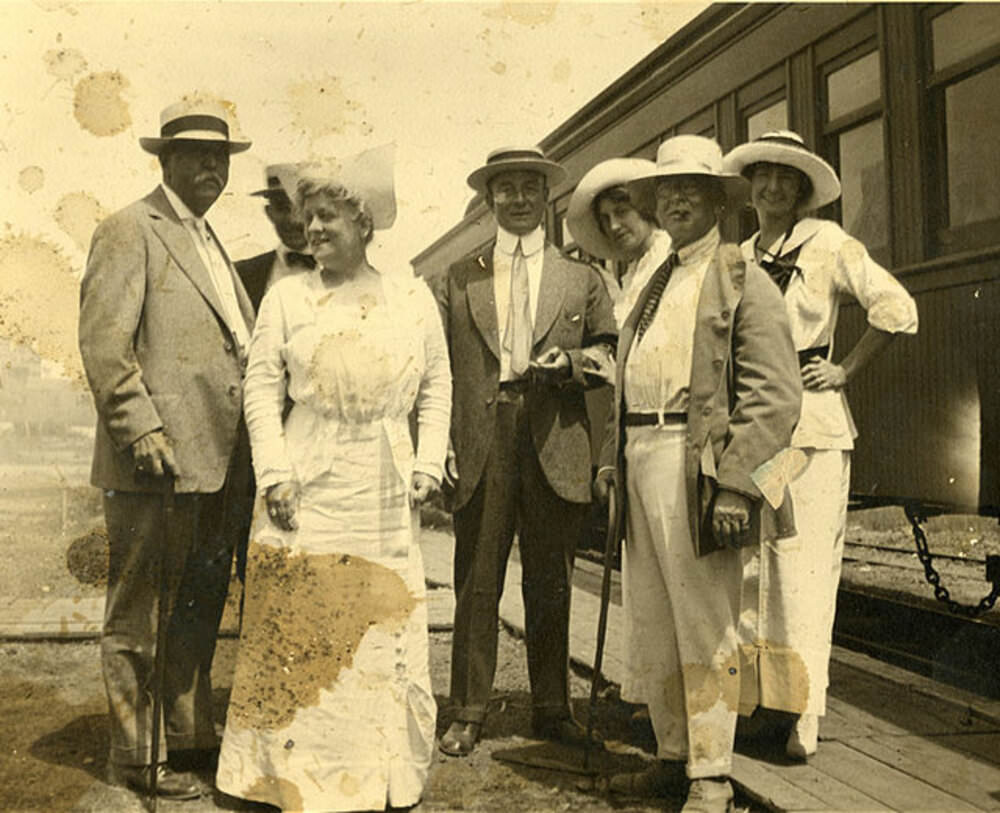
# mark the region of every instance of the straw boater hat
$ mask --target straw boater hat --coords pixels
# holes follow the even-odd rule
[[[286,164],[274,165],[281,186],[293,201],[300,181],[307,180],[320,183],[333,183],[343,187],[364,202],[371,213],[374,229],[387,229],[393,225],[396,215],[396,204],[393,175],[395,144],[390,143],[339,159],[330,159],[297,164]]]
[[[637,195],[636,199],[645,202],[652,207],[655,203],[655,189],[658,182],[666,178],[686,175],[703,176],[717,179],[722,185],[729,207],[734,208],[745,200],[749,192],[749,184],[740,174],[724,172],[721,148],[714,139],[696,135],[677,135],[666,140],[659,145],[654,169],[627,185]]]
[[[199,97],[186,98],[165,108],[160,114],[160,137],[141,137],[138,142],[145,151],[158,155],[165,146],[176,141],[198,141],[223,142],[227,144],[231,154],[246,151],[251,145],[250,141],[230,139],[230,130],[227,106],[220,101]]]
[[[756,163],[765,162],[790,166],[804,173],[812,183],[812,194],[798,205],[798,210],[803,211],[821,208],[840,197],[841,185],[834,169],[818,155],[807,149],[801,135],[789,130],[778,130],[765,133],[753,141],[736,147],[725,156],[726,170],[743,174],[746,169]]]
[[[500,172],[522,170],[539,172],[544,175],[550,188],[562,182],[566,176],[565,170],[558,164],[547,159],[540,148],[533,146],[522,147],[521,146],[497,148],[488,155],[486,163],[471,173],[466,181],[475,191],[485,195],[490,179]]]
[[[567,224],[574,239],[581,248],[592,256],[610,259],[623,259],[621,251],[609,237],[605,235],[595,214],[593,205],[596,198],[603,192],[614,187],[622,186],[640,177],[646,176],[655,169],[655,164],[647,159],[631,158],[613,158],[597,164],[583,176],[572,195],[567,212]]]

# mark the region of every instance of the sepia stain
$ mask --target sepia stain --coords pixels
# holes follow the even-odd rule
[[[506,64],[502,61],[496,61],[490,68],[490,70],[498,75],[502,75],[506,72],[507,68]]]
[[[41,189],[44,185],[45,178],[43,169],[35,165],[31,165],[23,168],[20,172],[18,178],[19,186],[26,192],[31,194]]]
[[[640,8],[639,19],[642,26],[650,36],[657,40],[663,40],[667,38],[676,30],[678,25],[677,16],[677,9],[673,3],[665,3],[661,0],[640,0]]]
[[[32,349],[47,360],[61,365],[65,373],[81,385],[85,384],[81,360],[78,352],[76,330],[78,311],[79,287],[71,264],[58,247],[37,236],[9,233],[0,239],[0,336]]]
[[[65,195],[60,199],[53,213],[53,217],[62,230],[67,234],[82,251],[86,251],[93,233],[98,224],[107,217],[108,213],[93,196],[85,192],[74,192]]]
[[[685,664],[680,672],[666,678],[665,695],[668,698],[684,696],[689,715],[695,715],[707,712],[722,701],[729,710],[737,711],[740,696],[739,653],[734,653],[721,665]]]
[[[342,88],[340,80],[336,77],[329,76],[318,79],[301,81],[290,84],[287,91],[287,101],[291,109],[291,123],[293,127],[308,136],[317,139],[330,135],[341,133],[351,120],[348,116],[363,110],[361,104],[348,98]]]
[[[774,641],[764,640],[756,644],[757,652],[754,661],[754,672],[753,679],[760,681],[759,666],[760,662],[766,660],[768,665],[767,672],[768,676],[767,685],[760,685],[763,704],[768,705],[768,692],[777,692],[781,698],[781,707],[788,712],[804,713],[807,709],[810,693],[810,681],[808,669],[805,661],[799,653],[785,645]]]
[[[122,94],[129,86],[128,80],[116,71],[91,73],[75,85],[74,114],[77,120],[84,129],[97,136],[112,136],[122,132],[132,123],[127,102],[122,98]]]
[[[75,49],[63,48],[49,50],[43,56],[47,71],[58,80],[70,82],[79,74],[87,70],[87,62],[83,55]]]
[[[286,811],[301,811],[304,807],[304,801],[297,785],[289,780],[281,777],[273,776],[266,776],[258,779],[244,791],[243,798],[254,800],[266,800]]]
[[[360,557],[338,554],[292,554],[286,549],[251,542],[248,553],[249,571],[241,650],[228,713],[230,721],[244,728],[282,729],[291,723],[298,709],[318,705],[320,690],[335,685],[341,670],[350,667],[366,632],[372,625],[402,626],[417,604],[402,578],[394,571]]]
[[[569,81],[571,74],[571,65],[569,59],[563,58],[553,66],[551,77],[553,82],[562,84]]]
[[[486,16],[497,19],[509,20],[527,26],[531,26],[543,24],[550,22],[555,14],[558,2],[527,2],[523,0],[504,0],[497,6],[491,6],[482,13]]]
[[[367,421],[378,417],[384,412],[386,404],[391,402],[393,389],[405,370],[394,362],[395,354],[372,345],[358,328],[347,328],[323,336],[318,342],[307,371],[321,401],[327,408],[352,420]],[[347,364],[366,371],[364,387],[342,387],[341,382],[351,380]],[[375,303],[375,299],[367,300],[363,297],[360,304],[363,320]]]

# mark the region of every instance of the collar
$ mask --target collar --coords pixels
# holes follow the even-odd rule
[[[817,233],[826,221],[816,218],[803,218],[795,223],[790,234],[782,246],[781,237],[772,246],[764,247],[766,251],[777,250],[781,245],[782,256],[786,255],[800,247]],[[759,235],[759,231],[750,238],[750,246],[753,247]]]
[[[496,244],[500,251],[513,257],[519,239],[521,241],[522,251],[525,257],[531,256],[544,248],[545,236],[544,229],[540,226],[526,235],[515,235],[498,226]]]
[[[159,185],[163,190],[171,206],[181,221],[192,221],[199,227],[204,225],[205,221],[203,217],[199,218],[192,212],[178,195],[168,186],[164,182]]]
[[[704,235],[693,242],[677,250],[678,258],[680,265],[690,265],[707,259],[716,251],[721,239],[718,225],[716,224]]]

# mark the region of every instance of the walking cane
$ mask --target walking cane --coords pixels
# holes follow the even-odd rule
[[[169,578],[167,564],[167,553],[174,510],[175,482],[172,474],[165,473],[166,487],[163,493],[161,526],[162,542],[158,559],[158,586],[157,615],[153,664],[152,689],[153,700],[151,737],[152,741],[152,758],[150,766],[149,797],[151,813],[157,812],[157,788],[159,756],[159,742],[163,701],[163,688],[165,668],[165,650],[167,627],[169,620]]]
[[[601,599],[598,624],[596,649],[594,658],[584,753],[583,766],[585,771],[589,771],[592,746],[591,740],[600,681],[611,589],[611,575],[614,555],[620,535],[618,525],[617,493],[615,485],[612,481],[609,488],[608,499],[608,531],[606,535],[601,590]]]

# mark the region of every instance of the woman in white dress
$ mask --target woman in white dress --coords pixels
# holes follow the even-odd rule
[[[724,159],[727,171],[741,173],[751,182],[751,198],[760,230],[742,245],[744,258],[765,268],[782,290],[794,341],[800,357],[804,387],[800,419],[782,467],[788,474],[798,533],[793,537],[745,550],[745,577],[741,615],[741,644],[744,656],[741,713],[747,714],[758,706],[796,715],[785,748],[790,758],[805,759],[817,750],[818,718],[825,713],[832,631],[843,549],[850,478],[850,457],[856,432],[844,393],[845,386],[900,333],[916,333],[918,320],[915,302],[899,282],[871,258],[864,246],[832,221],[804,216],[840,197],[840,183],[832,166],[806,148],[798,133],[776,130],[732,150]],[[868,327],[858,343],[836,363],[831,360],[839,307],[842,297],[853,297],[867,313]]]
[[[427,615],[417,507],[439,486],[447,444],[451,389],[447,351],[438,312],[426,283],[407,275],[383,275],[369,264],[365,250],[375,228],[387,228],[396,215],[390,164],[384,151],[373,151],[288,181],[304,219],[317,270],[281,279],[263,298],[253,337],[245,386],[245,408],[259,493],[249,548],[243,629],[217,775],[218,788],[229,794],[297,811],[379,810],[418,804],[425,785],[433,751],[436,709],[429,678]],[[415,408],[419,442],[414,454],[407,415]],[[294,404],[282,423],[286,393]]]

